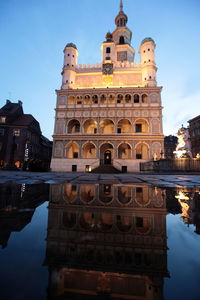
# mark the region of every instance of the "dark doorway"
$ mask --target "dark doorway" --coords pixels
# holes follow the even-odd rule
[[[127,166],[122,166],[122,173],[127,173]]]
[[[109,165],[111,164],[111,151],[110,150],[106,150],[104,154],[104,164]]]

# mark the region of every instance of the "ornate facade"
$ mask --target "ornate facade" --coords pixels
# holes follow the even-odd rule
[[[130,172],[139,170],[139,163],[150,160],[155,156],[159,158],[164,149],[163,142],[161,94],[161,87],[157,86],[156,76],[155,49],[156,45],[152,38],[145,38],[139,47],[140,63],[134,61],[135,51],[131,45],[132,33],[126,25],[128,20],[127,16],[123,11],[123,6],[121,0],[119,13],[115,19],[116,28],[113,33],[107,32],[105,41],[101,45],[102,62],[95,65],[77,65],[78,51],[73,43],[67,44],[64,50],[64,64],[62,74],[62,84],[61,89],[56,91],[57,95],[53,153],[51,167],[53,171],[87,171],[95,168],[102,164],[111,164],[116,168],[120,170],[124,169]]]

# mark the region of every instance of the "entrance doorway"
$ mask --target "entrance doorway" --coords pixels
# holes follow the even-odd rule
[[[111,164],[111,157],[112,159],[111,151],[110,150],[106,150],[104,154],[104,164],[109,165]]]

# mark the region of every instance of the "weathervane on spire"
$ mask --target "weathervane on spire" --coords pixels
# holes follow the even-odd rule
[[[122,0],[120,0],[120,10],[122,13],[123,9],[123,4]]]

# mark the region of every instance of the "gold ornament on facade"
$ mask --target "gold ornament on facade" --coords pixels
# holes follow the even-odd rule
[[[103,81],[104,85],[109,86],[113,84],[113,76],[112,76],[108,74],[103,76]]]

